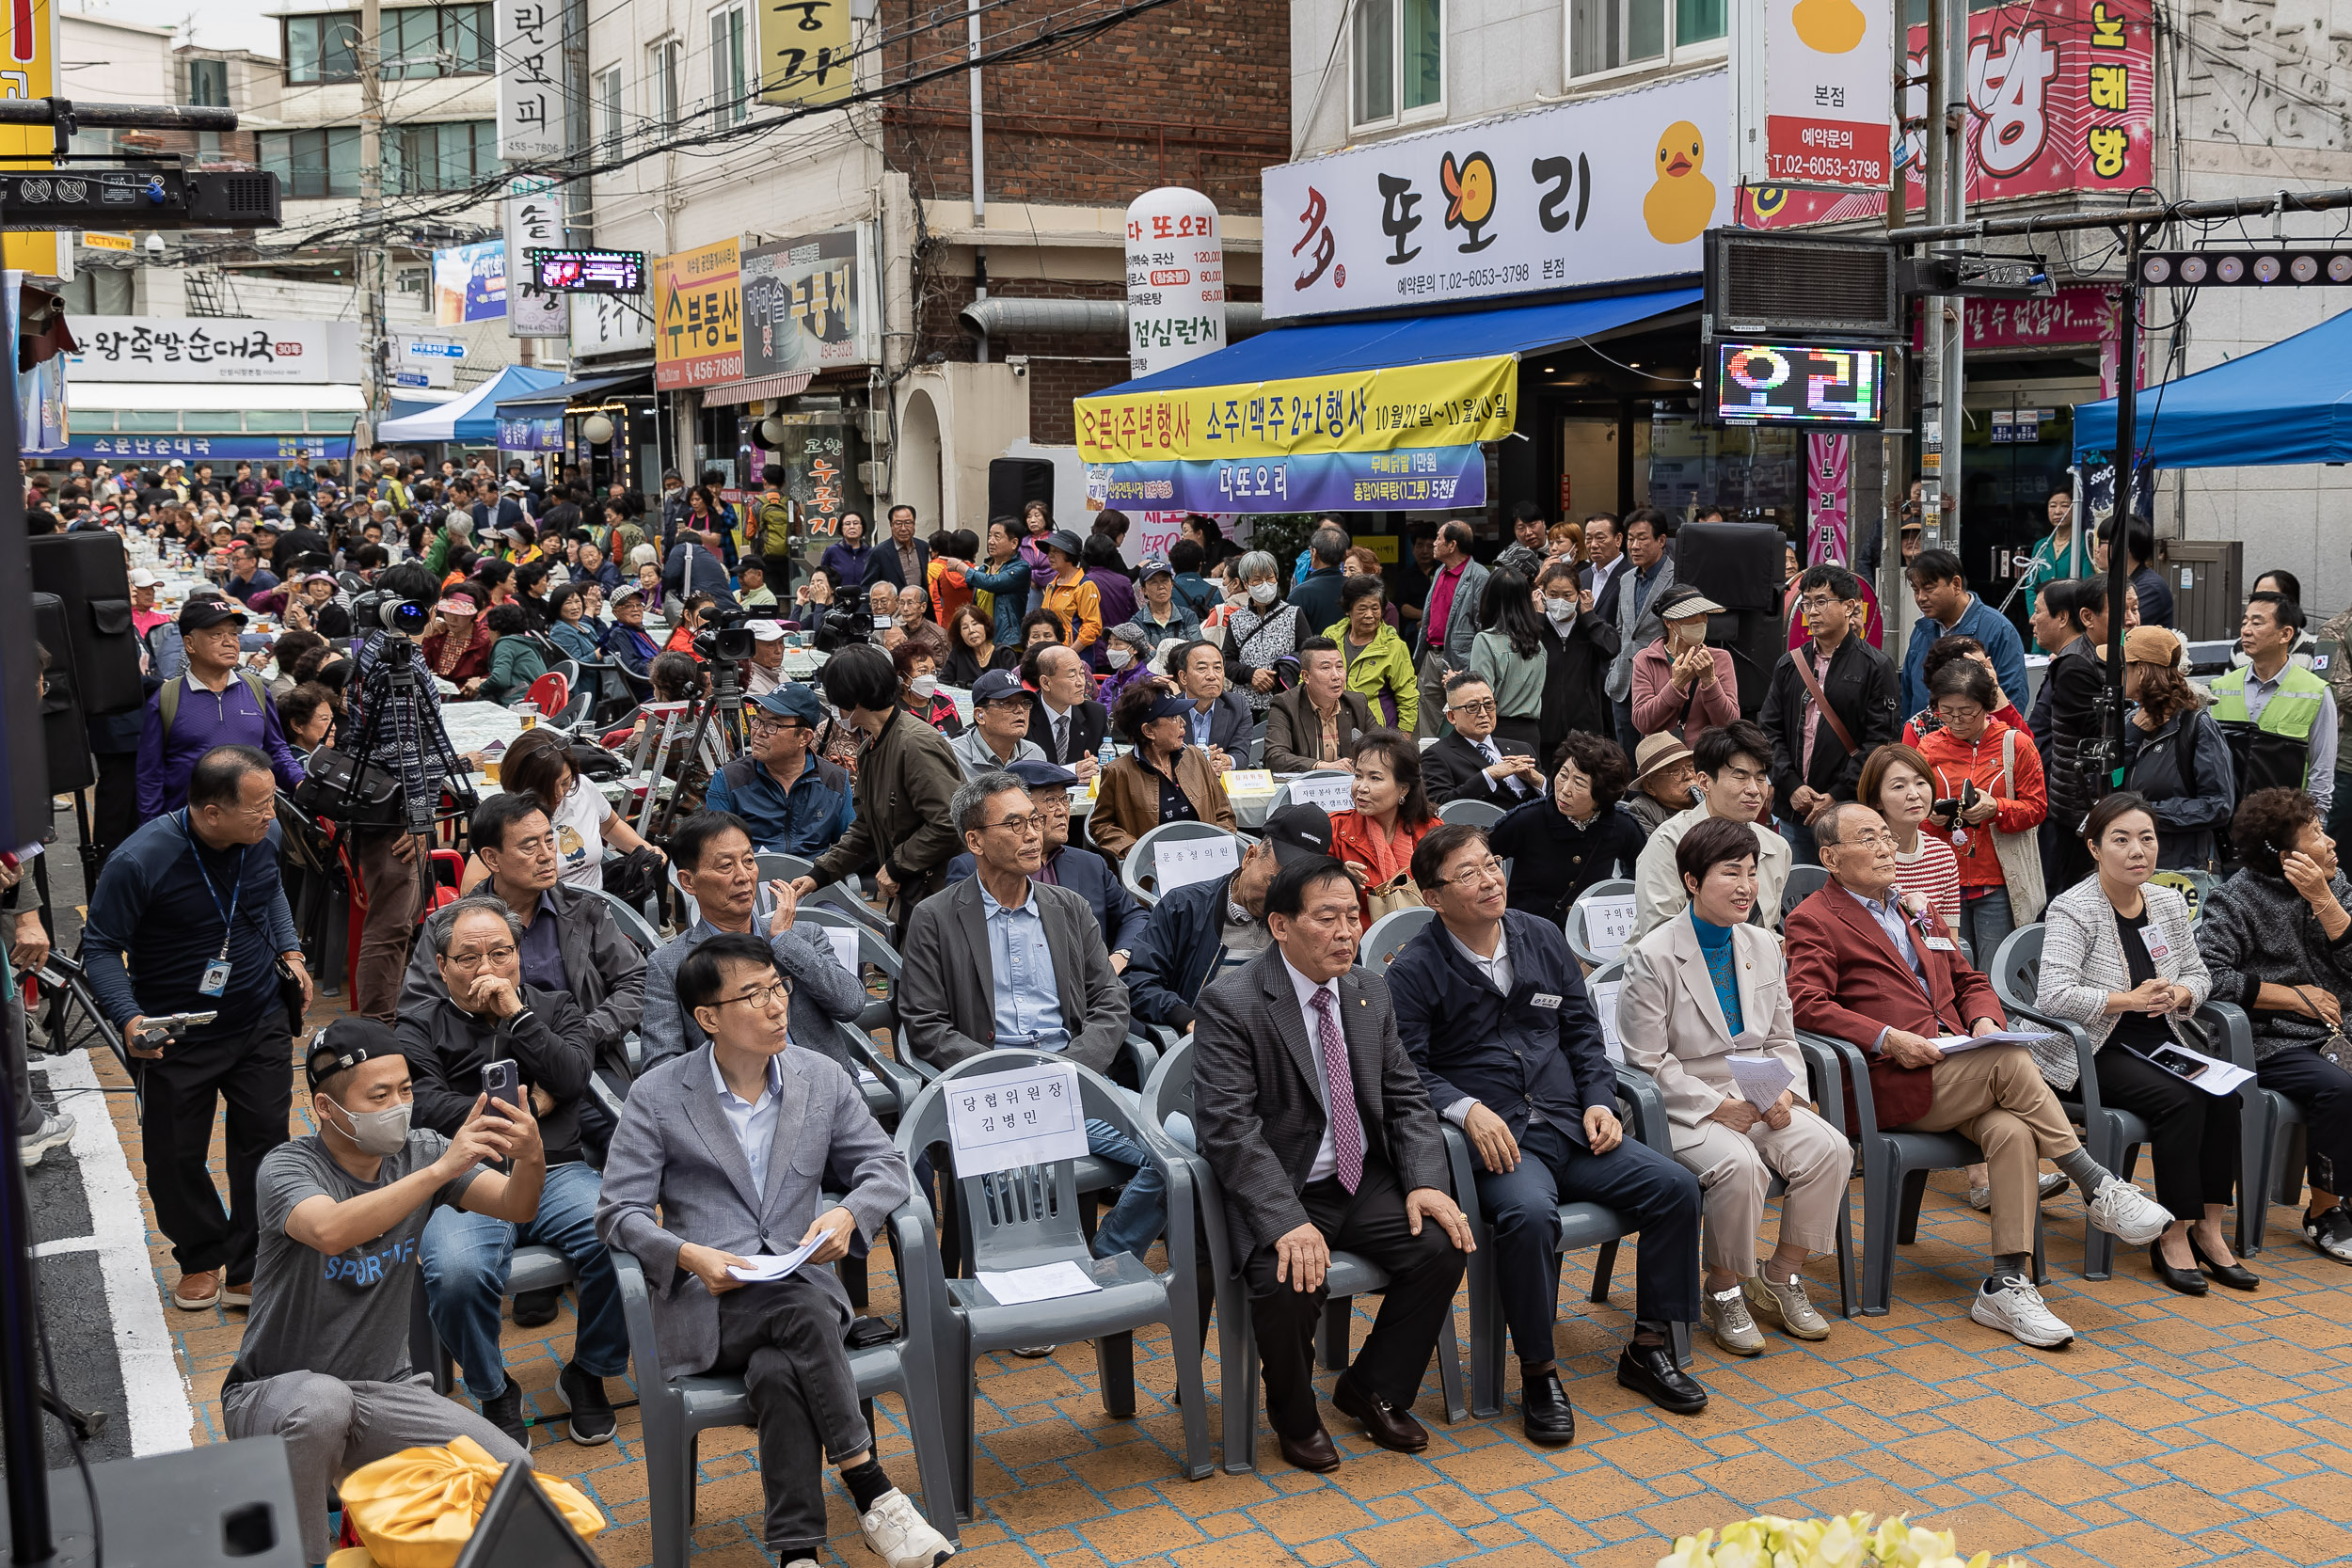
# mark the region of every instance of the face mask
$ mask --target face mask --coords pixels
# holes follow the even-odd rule
[[[1271,582],[1263,582],[1250,586],[1249,595],[1253,602],[1261,606],[1272,604],[1277,595],[1277,585]]]
[[[916,675],[910,679],[909,688],[911,694],[919,699],[928,700],[935,693],[938,684],[936,675]]]
[[[1113,646],[1106,652],[1106,660],[1113,669],[1122,669],[1131,664],[1135,657],[1133,650],[1120,646]]]
[[[1571,618],[1578,609],[1576,600],[1555,597],[1547,597],[1544,601],[1547,616],[1556,622],[1565,622]]]
[[[405,1147],[414,1108],[412,1103],[398,1104],[383,1111],[369,1113],[355,1113],[329,1100],[353,1124],[352,1140],[362,1152],[380,1157],[395,1154]]]

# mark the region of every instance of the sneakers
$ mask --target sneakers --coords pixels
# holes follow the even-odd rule
[[[1741,1287],[1736,1286],[1722,1292],[1705,1291],[1702,1298],[1701,1320],[1721,1348],[1733,1354],[1747,1356],[1760,1354],[1765,1348],[1764,1338],[1753,1321]]]
[[[2307,1216],[2302,1225],[2302,1234],[2318,1251],[2340,1262],[2352,1263],[2352,1212],[2341,1202],[2314,1218]]]
[[[521,1390],[510,1376],[499,1395],[479,1401],[483,1417],[527,1452],[532,1449],[531,1434],[521,1406]]]
[[[1047,1344],[1039,1346],[1013,1347],[1009,1353],[1019,1357],[1029,1359],[1043,1359],[1052,1356],[1057,1349],[1057,1345]]]
[[[2134,1247],[2154,1242],[2171,1224],[2175,1216],[2131,1183],[2111,1175],[2086,1204],[2090,1223],[2100,1229],[2110,1233]]]
[[[181,1309],[194,1311],[207,1309],[218,1306],[220,1301],[220,1276],[218,1271],[183,1272],[171,1295],[172,1306]]]
[[[1827,1339],[1830,1328],[1823,1317],[1811,1304],[1801,1276],[1791,1275],[1784,1283],[1757,1275],[1742,1280],[1740,1289],[1754,1316],[1777,1326],[1796,1339],[1813,1341]]]
[[[37,1165],[45,1152],[52,1148],[66,1147],[75,1128],[75,1122],[71,1116],[46,1112],[40,1128],[20,1136],[20,1155],[22,1165],[27,1169]]]
[[[1999,1279],[1988,1279],[1973,1299],[1970,1316],[1975,1323],[2005,1332],[2029,1347],[2057,1350],[2072,1341],[2074,1330],[2049,1311],[2040,1292],[2027,1278],[2008,1275]]]
[[[552,1323],[557,1316],[562,1291],[560,1287],[553,1290],[520,1292],[513,1298],[513,1314],[515,1323],[520,1327],[538,1327]]]
[[[877,1499],[873,1508],[860,1517],[861,1529],[868,1548],[893,1568],[933,1568],[954,1555],[956,1548],[922,1516],[903,1492],[894,1488]]]
[[[575,1364],[567,1363],[559,1375],[559,1388],[568,1406],[567,1425],[570,1440],[580,1446],[596,1446],[612,1442],[617,1421],[601,1379],[585,1372]]]
[[[2046,1202],[2063,1192],[2069,1184],[2069,1178],[2059,1172],[2045,1172],[2039,1177],[2037,1198],[2039,1202]],[[1980,1212],[1990,1212],[1992,1206],[1992,1190],[1989,1185],[1983,1186],[1972,1185],[1968,1190],[1968,1201],[1971,1208]]]
[[[253,1299],[253,1285],[248,1281],[242,1284],[224,1284],[221,1290],[220,1304],[223,1307],[250,1310]]]

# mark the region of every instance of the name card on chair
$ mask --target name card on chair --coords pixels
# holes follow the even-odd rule
[[[946,1093],[949,1139],[957,1176],[970,1178],[1027,1165],[1047,1164],[1084,1156],[1089,1150],[1075,1065],[1067,1062],[1037,1063],[986,1077],[955,1079]]]
[[[1603,1037],[1605,1053],[1611,1061],[1620,1063],[1625,1061],[1623,1047],[1617,1032],[1618,998],[1622,984],[1618,980],[1592,984],[1590,990]]]
[[[1162,895],[1183,886],[1229,875],[1239,868],[1239,847],[1233,836],[1221,834],[1217,837],[1155,841],[1152,871]]]
[[[1343,773],[1326,777],[1297,777],[1287,782],[1291,801],[1295,804],[1311,804],[1322,807],[1327,814],[1354,810],[1353,792],[1354,779]]]
[[[1579,905],[1584,911],[1585,938],[1588,947],[1604,961],[1621,957],[1623,947],[1631,935],[1635,922],[1635,896],[1630,894],[1583,898]]]

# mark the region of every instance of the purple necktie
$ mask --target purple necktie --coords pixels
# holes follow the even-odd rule
[[[1354,1096],[1347,1049],[1336,1016],[1334,997],[1328,989],[1318,989],[1313,995],[1317,1012],[1319,1043],[1329,1099],[1328,1115],[1332,1133],[1338,1178],[1346,1192],[1355,1193],[1361,1180],[1364,1149],[1361,1124]]]

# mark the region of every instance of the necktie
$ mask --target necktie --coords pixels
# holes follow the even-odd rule
[[[1490,738],[1479,743],[1483,754],[1486,763],[1490,767],[1499,763],[1502,759],[1499,750]],[[1505,782],[1515,794],[1523,793],[1523,786],[1518,775],[1513,775]]]
[[[1351,1071],[1345,1042],[1337,1020],[1335,1000],[1329,989],[1320,989],[1313,994],[1318,1019],[1318,1034],[1329,1101],[1328,1111],[1339,1179],[1344,1190],[1352,1194],[1359,1188],[1362,1173],[1364,1149],[1362,1129],[1353,1091]]]
[[[1069,732],[1070,717],[1066,713],[1055,721],[1057,761],[1067,761],[1069,753]]]

